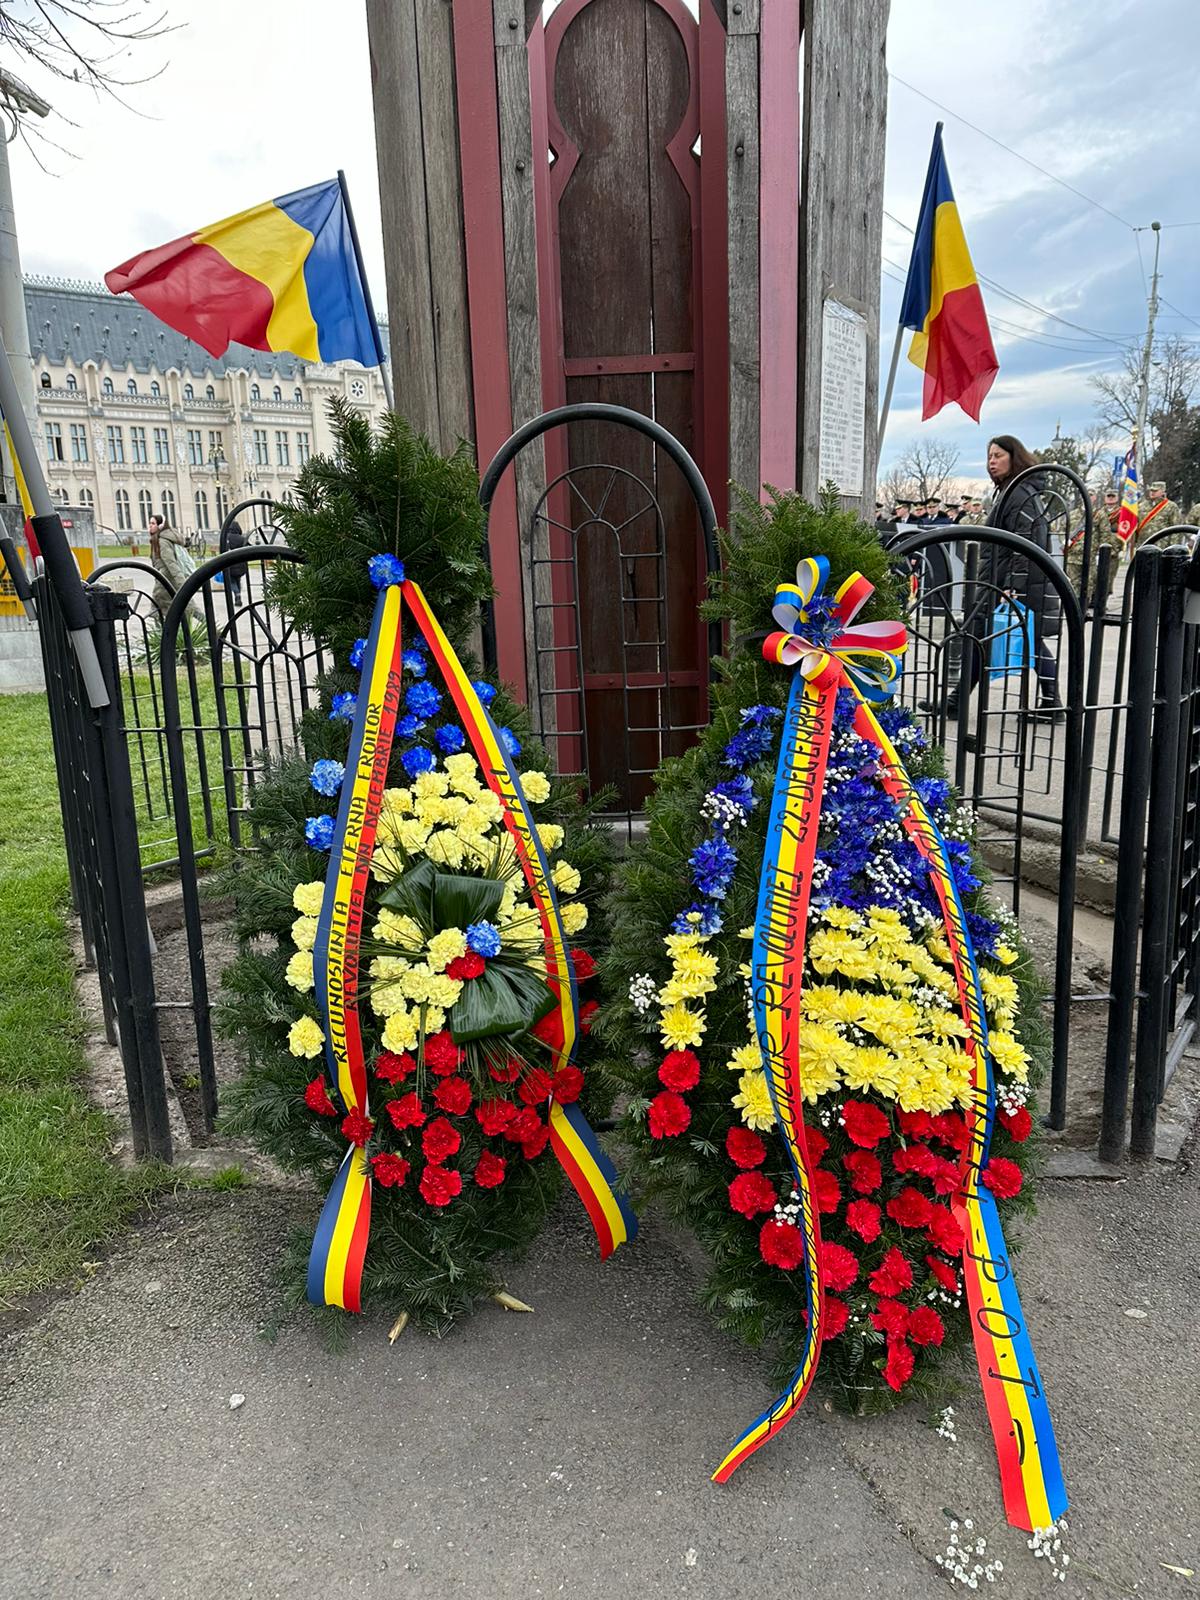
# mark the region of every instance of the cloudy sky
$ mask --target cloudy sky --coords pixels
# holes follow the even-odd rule
[[[977,427],[952,407],[927,425],[920,422],[920,374],[902,361],[883,465],[921,433],[951,439],[961,450],[960,472],[981,475],[988,433],[1014,431],[1034,446],[1090,420],[1089,375],[1116,365],[1123,344],[1143,333],[1153,238],[1130,225],[1200,223],[1198,59],[1200,55],[1200,2],[1185,0],[1063,0],[893,0],[889,37],[890,97],[882,298],[885,357],[899,301],[934,123],[943,117],[950,170],[977,270],[1007,290],[983,288],[1002,369]],[[52,85],[10,62],[77,124],[49,128],[72,153],[43,152],[47,175],[20,144],[12,147],[13,181],[25,271],[94,279],[131,254],[250,204],[347,170],[377,304],[385,302],[366,32],[362,0],[162,0],[179,30],[128,58],[128,75],[163,67],[155,80],[127,91],[132,111],[73,85]],[[1162,233],[1162,330],[1200,339],[1200,228],[1169,227]],[[1022,155],[1082,193],[1086,200],[1031,167]]]

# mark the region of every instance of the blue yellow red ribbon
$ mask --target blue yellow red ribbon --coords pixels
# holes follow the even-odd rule
[[[344,1112],[368,1113],[367,1079],[358,1006],[359,957],[366,887],[375,844],[401,690],[401,597],[398,588],[380,590],[369,635],[321,908],[313,950],[314,988],[324,1027],[326,1062],[335,1101]],[[351,1142],[323,1208],[310,1253],[306,1291],[312,1303],[337,1305],[354,1312],[361,1310],[361,1275],[370,1222],[371,1180],[361,1149]]]

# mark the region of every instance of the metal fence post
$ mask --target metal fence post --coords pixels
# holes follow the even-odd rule
[[[1160,554],[1160,607],[1154,718],[1150,757],[1150,776],[1137,1029],[1130,1143],[1131,1154],[1146,1156],[1154,1155],[1161,1066],[1170,1022],[1168,1002],[1170,987],[1172,871],[1175,862],[1174,835],[1180,824],[1177,801],[1184,635],[1184,573],[1188,557],[1183,550],[1168,550]]]
[[[1138,929],[1144,862],[1145,829],[1150,780],[1151,735],[1155,695],[1155,654],[1161,582],[1161,552],[1146,546],[1134,559],[1130,655],[1130,696],[1127,720],[1120,816],[1121,847],[1115,893],[1110,1002],[1104,1072],[1104,1086],[1099,1154],[1101,1160],[1115,1164],[1124,1160],[1133,1018],[1137,979]]]

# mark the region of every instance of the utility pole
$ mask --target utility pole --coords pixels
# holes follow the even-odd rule
[[[26,309],[8,157],[8,146],[18,135],[20,113],[32,113],[41,117],[48,115],[51,107],[10,72],[0,68],[0,114],[7,126],[0,126],[0,335],[11,360],[20,401],[31,433],[37,435],[37,419]],[[18,499],[11,464],[4,459],[4,496],[11,501]]]
[[[1148,323],[1139,381],[1137,420],[1133,443],[1134,459],[1140,495],[1144,487],[1142,480],[1145,454],[1144,442],[1146,432],[1149,392],[1149,386],[1154,330],[1158,309],[1159,256],[1161,237],[1161,223],[1155,220],[1150,225],[1155,234],[1155,253],[1148,308]]]

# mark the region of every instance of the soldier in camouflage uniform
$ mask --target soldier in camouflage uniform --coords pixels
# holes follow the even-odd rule
[[[1122,550],[1122,543],[1117,534],[1119,503],[1115,490],[1110,489],[1093,505],[1093,527],[1087,591],[1090,604],[1094,602],[1100,549],[1106,545],[1112,550],[1104,599],[1106,607],[1111,593]],[[1065,572],[1076,593],[1080,594],[1083,571],[1084,539],[1081,529],[1068,543],[1064,559]]]
[[[1180,507],[1167,496],[1166,482],[1159,480],[1148,484],[1148,500],[1141,502],[1141,520],[1132,540],[1135,549],[1139,547],[1153,534],[1183,523],[1184,519]]]

